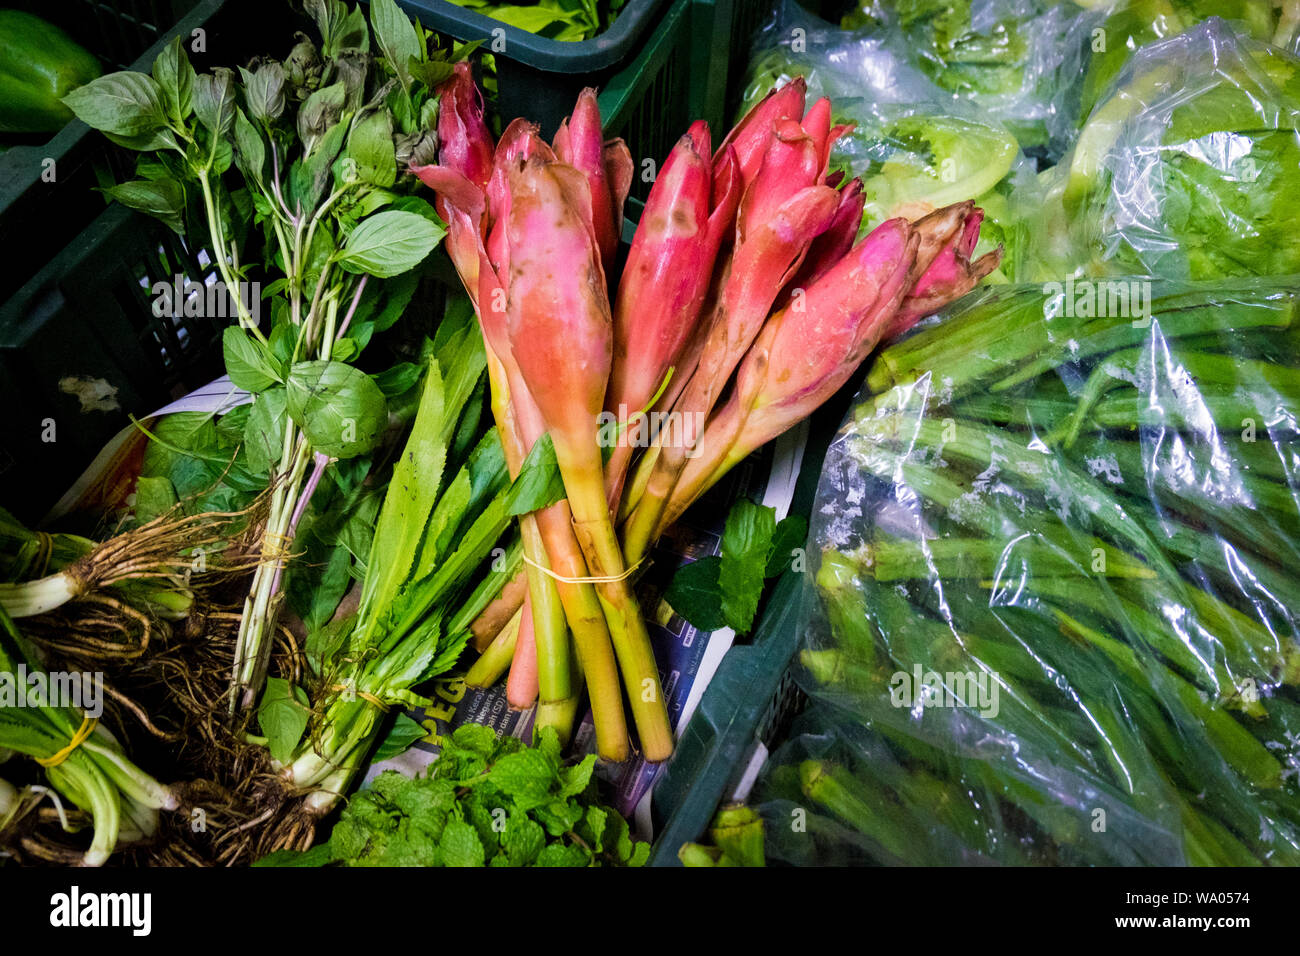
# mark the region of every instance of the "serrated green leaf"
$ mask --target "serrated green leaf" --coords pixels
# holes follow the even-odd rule
[[[485,851],[477,832],[473,826],[461,820],[452,820],[447,823],[439,843],[439,848],[443,865],[450,867],[482,867],[485,862]]]
[[[718,579],[723,614],[729,626],[739,634],[749,633],[762,593],[776,525],[774,509],[762,506],[743,498],[735,503],[728,515],[724,531]]]
[[[490,782],[512,799],[521,810],[529,810],[553,800],[552,791],[558,780],[556,766],[536,749],[525,749],[497,760],[489,773]]]
[[[675,573],[663,598],[675,612],[700,631],[714,631],[728,624],[722,609],[722,599],[719,584],[720,558],[716,556],[706,556],[682,566]]]

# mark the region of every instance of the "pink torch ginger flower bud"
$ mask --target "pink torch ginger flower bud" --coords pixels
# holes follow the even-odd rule
[[[509,169],[509,184],[512,200],[508,222],[510,265],[507,285],[507,327],[516,361],[536,403],[552,429],[556,445],[595,446],[596,421],[603,403],[612,354],[612,324],[604,277],[589,218],[590,199],[583,175],[567,165],[535,157]]]
[[[778,89],[772,91],[749,111],[729,134],[719,148],[719,153],[729,146],[734,149],[743,185],[747,187],[759,171],[776,123],[783,120],[798,120],[803,116],[807,84],[801,76],[795,79]]]
[[[559,160],[572,166],[584,175],[590,188],[593,227],[604,264],[611,265],[617,253],[622,223],[623,204],[630,188],[633,169],[631,156],[622,140],[604,141],[597,96],[593,88],[585,88],[580,95],[572,116],[563,121],[554,139],[554,153]]]
[[[838,390],[874,347],[907,293],[920,240],[906,220],[896,219],[882,224],[808,288],[804,294],[767,322],[738,369],[735,391],[726,405],[710,420],[701,443],[705,453],[687,463],[659,526],[665,529],[695,500],[744,457],[807,416]]]
[[[440,98],[438,123],[439,153],[439,165],[452,169],[481,188],[485,186],[491,171],[493,150],[492,138],[483,117],[483,103],[481,95],[473,81],[469,62],[455,63],[453,76],[442,84],[437,91]]]
[[[918,220],[913,226],[922,237],[922,244],[918,253],[916,270],[918,277],[894,320],[881,337],[886,338],[901,334],[926,315],[932,314],[972,289],[983,278],[997,268],[1002,256],[1001,246],[972,262],[970,258],[977,244],[984,213],[969,201],[942,208]]]

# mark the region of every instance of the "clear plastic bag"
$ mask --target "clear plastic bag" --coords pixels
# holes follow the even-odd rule
[[[1027,205],[1036,188],[1034,164],[1023,155],[1014,136],[996,119],[991,119],[972,104],[953,98],[934,85],[916,64],[901,54],[896,35],[880,32],[842,30],[808,14],[792,0],[788,0],[759,35],[741,108],[742,115],[771,89],[802,75],[808,86],[808,102],[823,96],[831,98],[837,123],[853,124],[853,129],[837,141],[832,157],[833,167],[863,180],[865,203],[862,228],[864,233],[896,215],[915,220],[949,203],[973,199],[984,209],[985,218],[976,257],[1002,244],[1003,263],[991,282],[1014,280],[1026,234],[1012,214],[1011,195]]]
[[[877,40],[885,50],[924,75],[946,99],[975,107],[981,116],[1006,125],[1025,150],[1035,149],[1048,162],[1054,161],[1069,143],[1077,123],[1079,89],[1090,36],[1089,25],[1100,21],[1103,15],[1069,2],[1046,0],[955,0],[940,2],[909,0],[864,0],[840,21],[856,35]]]
[[[774,858],[803,863],[819,852],[789,824],[800,808],[856,833],[862,859],[905,862],[1300,864],[1300,444],[1300,278],[1197,284],[1119,279],[988,288],[879,354],[860,399],[824,462],[809,541],[812,569],[800,682],[821,705],[807,715],[804,733],[770,762],[765,788]]]
[[[1197,280],[1300,273],[1300,208],[1293,199],[1300,185],[1300,60],[1274,47],[1244,37],[1214,17],[1181,35],[1140,49],[1093,112],[1070,153],[1046,176],[1046,198],[1030,216],[1029,232],[1035,237],[1025,277],[1049,278],[1067,274],[1133,274]]]

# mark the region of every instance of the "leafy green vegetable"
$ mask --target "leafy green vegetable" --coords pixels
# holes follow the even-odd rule
[[[777,523],[773,509],[741,498],[732,507],[725,524],[720,556],[705,556],[682,566],[676,571],[665,595],[668,604],[695,627],[711,631],[727,625],[740,635],[749,633],[767,580],[780,574],[789,566],[795,548],[802,545],[808,525],[802,516],[792,515]]]
[[[259,861],[258,866],[317,866],[335,864],[350,866],[641,866],[649,856],[649,844],[632,840],[627,822],[615,811],[598,803],[591,775],[596,756],[588,755],[575,765],[561,763],[559,740],[553,728],[543,728],[535,748],[509,737],[498,739],[489,727],[465,724],[443,740],[443,751],[426,776],[411,778],[389,770],[350,800],[327,841],[302,855],[286,850]]]
[[[531,3],[494,3],[489,0],[450,0],[455,4],[531,33],[561,41],[581,41],[595,36],[609,29],[626,0],[537,0]]]
[[[1294,205],[1285,198],[1293,192],[1300,163],[1300,59],[1235,34],[1225,23],[1212,19],[1185,33],[1141,49],[1127,66],[1108,97],[1097,105],[1060,173],[1057,188],[1060,199],[1046,207],[1047,222],[1037,231],[1062,236],[1063,263],[1047,263],[1042,271],[1079,271],[1212,280],[1226,277],[1281,275],[1300,271],[1300,251],[1291,239],[1300,223]]]

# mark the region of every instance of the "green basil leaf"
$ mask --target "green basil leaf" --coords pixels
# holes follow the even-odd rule
[[[522,465],[519,474],[513,483],[507,497],[508,515],[515,516],[542,509],[565,498],[564,487],[550,434],[544,434],[533,446]]]
[[[408,65],[408,69],[414,78],[421,82],[431,91],[451,77],[454,73],[453,65],[449,62],[443,61],[432,61],[420,62],[410,61]]]
[[[127,71],[122,71],[100,77],[70,92],[63,100],[78,118],[91,127],[106,133],[146,141],[166,126],[166,115],[162,91],[157,81],[145,74]]]
[[[234,123],[234,143],[235,157],[239,167],[249,181],[260,185],[263,180],[263,172],[266,156],[266,150],[261,135],[247,118],[242,109],[237,108]]]
[[[366,273],[383,278],[394,276],[408,271],[424,260],[445,234],[445,228],[417,214],[394,210],[385,210],[365,219],[353,229],[336,260],[343,269],[355,273]]]
[[[415,363],[403,362],[372,376],[382,392],[389,398],[396,397],[406,392],[419,382],[424,372],[424,367]]]
[[[185,202],[184,191],[179,183],[169,180],[138,180],[112,186],[105,190],[106,194],[123,205],[156,218],[179,235],[184,235],[184,212]]]
[[[217,68],[210,74],[199,74],[194,85],[193,106],[195,115],[212,138],[212,145],[225,141],[234,119],[235,105],[233,75],[229,69]]]
[[[284,435],[287,418],[287,390],[283,388],[272,388],[257,394],[248,418],[244,434],[244,452],[250,470],[258,474],[269,474],[272,468],[278,464],[283,453]]]
[[[391,204],[392,209],[416,214],[436,224],[441,228],[445,225],[432,204],[417,196],[401,196],[394,199]]]
[[[223,352],[227,373],[234,385],[248,392],[261,393],[279,381],[282,376],[275,360],[267,348],[238,326],[228,326],[223,333]]]
[[[289,412],[294,421],[301,427],[315,450],[334,458],[346,459],[370,451],[378,444],[388,421],[387,405],[383,394],[371,378],[362,371],[339,362],[315,360],[295,363],[290,370],[286,384]]]
[[[348,137],[346,149],[340,161],[342,168],[341,180],[345,182],[360,182],[386,189],[395,183],[397,174],[391,117],[386,110],[379,110],[371,113],[354,125]]]
[[[310,705],[306,692],[282,678],[268,677],[258,710],[258,721],[272,758],[281,763],[289,761],[297,744],[307,727],[310,715]]]
[[[718,556],[706,556],[683,566],[676,571],[663,598],[675,612],[701,631],[713,631],[725,626],[727,622],[722,609],[721,591],[718,583],[721,560]]]
[[[161,89],[168,113],[178,127],[184,124],[192,109],[192,97],[196,75],[181,44],[180,36],[176,36],[159,54],[153,63],[152,74]]]
[[[136,521],[142,524],[169,512],[179,502],[174,487],[168,478],[159,476],[140,476],[137,480],[133,510]]]
[[[411,20],[398,7],[395,0],[370,0],[370,21],[377,45],[404,88],[409,88],[412,78],[408,62],[414,57],[418,62],[421,49],[419,40]]]
[[[339,123],[342,116],[347,91],[343,83],[335,82],[312,93],[299,109],[297,116],[297,128],[306,154],[310,155],[314,150],[318,142],[330,128]]]
[[[722,597],[722,609],[728,624],[739,634],[748,634],[762,593],[776,525],[774,509],[762,506],[743,498],[735,503],[728,515],[724,531],[718,582]]]
[[[253,72],[240,67],[240,71],[244,84],[244,94],[249,113],[252,118],[264,124],[269,124],[280,117],[285,108],[285,85],[286,77],[283,65],[275,61],[270,61],[262,64]]]

